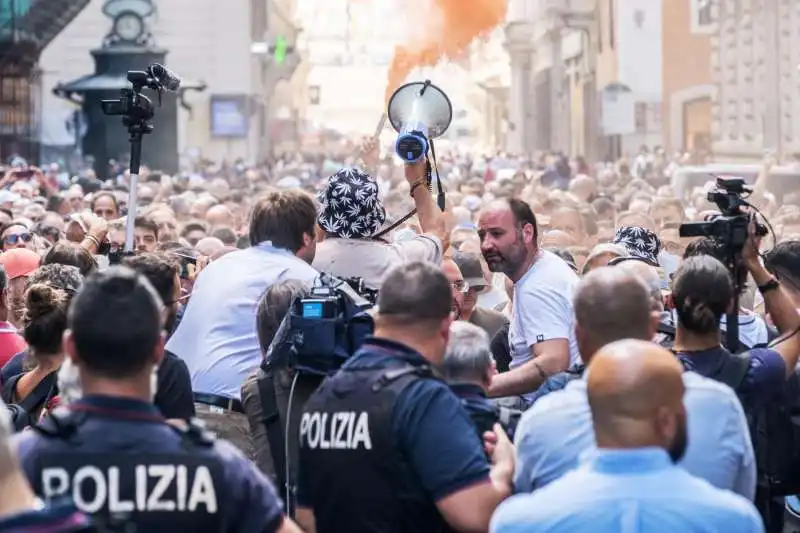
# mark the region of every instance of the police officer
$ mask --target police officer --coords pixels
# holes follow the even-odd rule
[[[450,331],[452,295],[449,282],[441,270],[431,263],[413,262],[395,268],[386,277],[378,297],[375,333],[335,375],[327,379],[305,405],[300,424],[300,460],[298,476],[298,521],[306,530],[391,533],[446,530],[485,531],[495,507],[510,494],[514,464],[513,446],[499,425],[485,435],[493,465],[488,463],[481,440],[457,396],[430,369],[442,363]]]
[[[23,469],[36,494],[46,500],[70,497],[79,510],[109,522],[133,525],[136,531],[297,532],[296,526],[283,515],[279,499],[270,483],[228,442],[216,440],[194,421],[180,427],[169,424],[153,404],[156,370],[164,355],[163,307],[155,290],[144,277],[125,267],[114,267],[90,276],[73,301],[64,338],[64,353],[77,366],[84,397],[52,412],[39,428],[18,435],[17,449]]]

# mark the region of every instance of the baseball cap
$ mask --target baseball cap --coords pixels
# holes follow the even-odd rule
[[[458,251],[453,253],[452,258],[460,270],[465,282],[472,288],[480,289],[489,285],[484,278],[480,258],[475,254]]]
[[[39,268],[41,260],[40,256],[34,252],[30,250],[22,248],[17,248],[6,251],[0,255],[0,263],[5,269],[9,279],[14,279],[20,277],[26,277]]]

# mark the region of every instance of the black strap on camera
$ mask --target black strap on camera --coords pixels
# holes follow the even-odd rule
[[[286,487],[287,475],[285,464],[286,451],[284,437],[284,432],[278,407],[274,382],[274,370],[262,362],[261,369],[257,376],[257,383],[262,409],[262,419],[266,432],[276,480],[276,485],[280,488]]]

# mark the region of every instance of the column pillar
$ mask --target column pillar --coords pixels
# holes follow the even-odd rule
[[[562,41],[562,33],[561,28],[555,28],[549,32],[548,38],[551,40],[551,73],[550,96],[551,120],[551,129],[550,133],[551,137],[551,147],[557,150],[563,150],[566,148],[564,140],[564,126],[566,122],[563,116],[563,103],[565,72],[566,70],[563,58]]]
[[[510,121],[513,125],[513,131],[509,131],[508,150],[516,154],[529,154],[533,149],[530,117],[533,111],[533,89],[531,72],[533,60],[533,49],[531,43],[525,43],[521,46],[509,45],[511,68],[510,100],[509,105]]]
[[[765,149],[781,150],[781,99],[780,88],[781,84],[780,73],[780,36],[778,0],[764,0],[762,13],[763,19],[765,41],[764,52],[765,70],[764,85],[765,89],[764,132]]]

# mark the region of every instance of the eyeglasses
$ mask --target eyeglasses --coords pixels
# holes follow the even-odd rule
[[[180,296],[174,300],[165,303],[167,306],[172,305],[177,303],[182,304],[186,303],[191,295],[185,288],[181,288],[180,292]]]
[[[4,238],[5,243],[12,245],[16,245],[20,241],[27,243],[31,241],[33,237],[33,233],[21,233],[9,235]]]
[[[466,281],[462,280],[458,280],[451,282],[451,287],[457,291],[461,293],[466,293],[469,289],[469,285]]]

